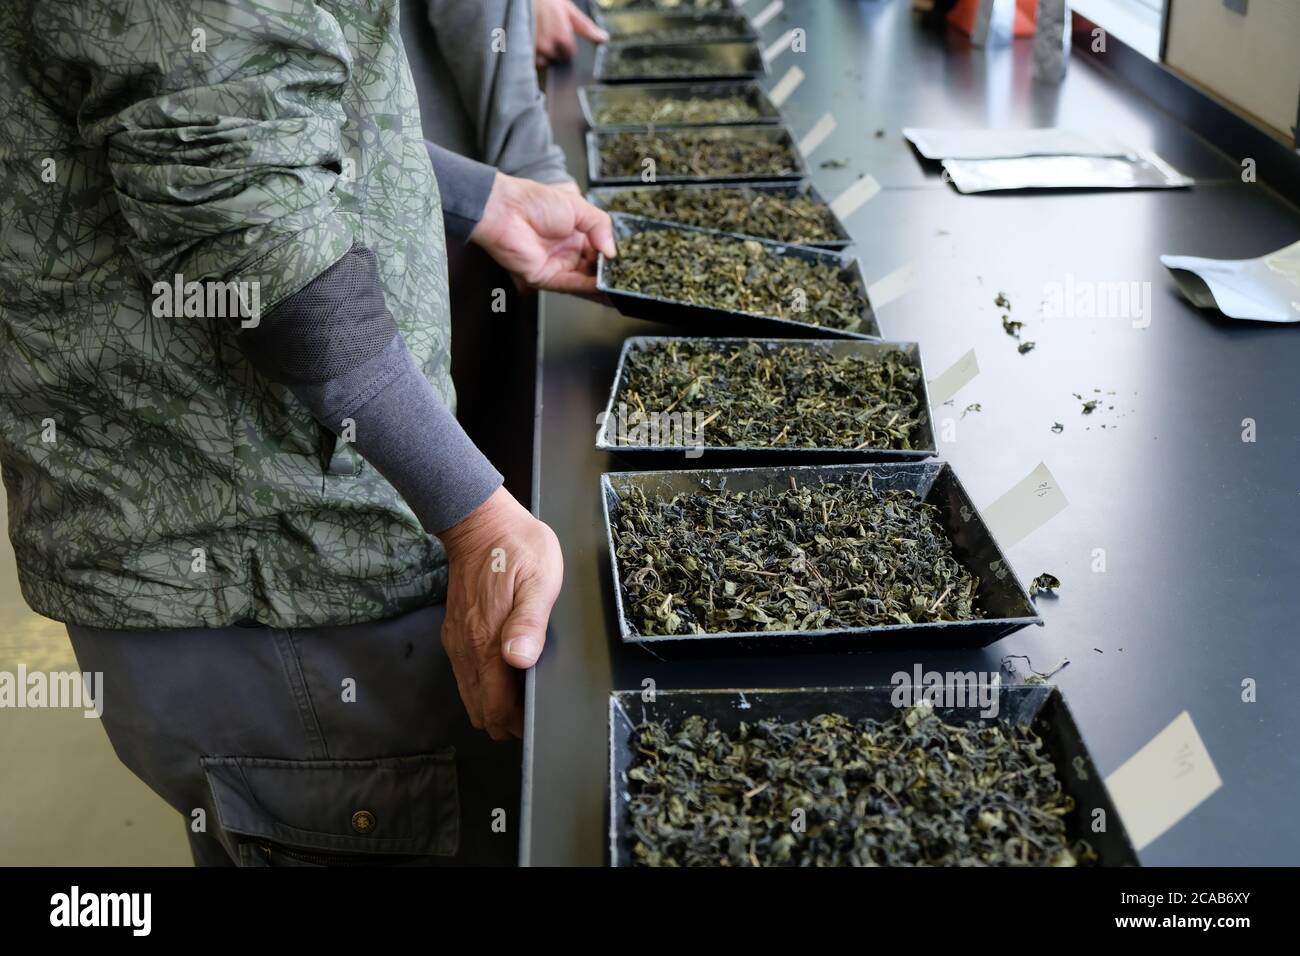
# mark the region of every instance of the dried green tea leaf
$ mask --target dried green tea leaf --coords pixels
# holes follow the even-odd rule
[[[1023,327],[1023,322],[1010,320],[1009,315],[1003,315],[1001,319],[1003,328],[1005,332],[1015,338],[1019,338],[1020,332]]]
[[[793,254],[782,255],[756,241],[704,232],[649,228],[619,240],[619,257],[605,262],[607,281],[615,289],[741,313],[781,318],[810,325],[853,331],[861,330],[870,307],[861,290],[849,281],[834,263],[810,260]]]
[[[920,399],[921,371],[898,349],[876,356],[857,353],[833,354],[828,348],[810,345],[747,341],[722,343],[672,339],[644,343],[627,353],[625,372],[613,404],[641,412],[641,416],[690,413],[695,421],[706,422],[701,439],[705,447],[899,449],[923,448],[923,427],[929,416]]]
[[[697,22],[685,16],[681,22],[666,26],[663,20],[650,25],[624,25],[620,23],[608,23],[612,41],[643,43],[653,42],[671,43],[711,42],[747,39],[743,21],[707,21]]]
[[[1055,421],[1051,427],[1051,431],[1058,434],[1064,432],[1064,424]]]
[[[1036,346],[1036,342],[1027,340],[1020,343],[1017,348],[1018,352],[1023,355],[1033,350]]]
[[[842,169],[848,166],[848,159],[829,159],[820,163],[820,168],[829,170],[834,169]]]
[[[747,97],[734,95],[701,95],[682,98],[672,98],[650,95],[645,95],[603,103],[593,110],[596,124],[609,126],[622,125],[695,124],[745,123],[760,119],[762,114]]]
[[[982,412],[982,403],[970,403],[963,411],[961,415],[962,420],[968,413],[975,412]]]
[[[1071,841],[1065,819],[1076,808],[1041,738],[1028,726],[1003,722],[947,724],[929,708],[916,707],[886,721],[849,719],[835,713],[794,722],[763,720],[728,731],[699,716],[689,716],[677,727],[645,721],[632,732],[633,765],[627,773],[625,818],[633,863],[643,866],[1070,866],[1097,863],[1096,853],[1085,840]]]
[[[602,177],[641,177],[647,159],[654,161],[654,175],[658,178],[673,176],[704,177],[737,176],[789,176],[797,170],[797,162],[789,144],[765,135],[743,134],[729,128],[626,131],[608,134],[600,143],[599,166]]]
[[[663,186],[629,190],[614,194],[604,202],[609,212],[622,212],[659,220],[747,235],[788,243],[805,244],[837,240],[841,237],[834,215],[828,206],[805,196],[788,196],[743,186],[698,188]]]
[[[906,490],[875,491],[868,481],[826,482],[818,486],[732,492],[722,489],[649,497],[639,485],[628,488],[621,496],[612,529],[620,584],[624,589],[629,620],[644,635],[851,628],[971,620],[984,616],[975,599],[979,580],[957,561],[937,509]]]
[[[1011,304],[1005,293],[999,292],[994,300],[994,304],[1009,311],[1011,310]]]
[[[1030,590],[1031,596],[1042,592],[1053,591],[1061,587],[1061,582],[1057,577],[1049,573],[1044,572],[1033,579]]]

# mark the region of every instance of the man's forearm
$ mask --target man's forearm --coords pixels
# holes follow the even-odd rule
[[[496,170],[492,167],[468,158],[426,140],[425,145],[435,172],[442,203],[445,231],[449,237],[465,241],[481,219],[496,176]]]
[[[473,444],[415,362],[385,304],[374,253],[356,245],[346,256],[250,328],[239,331],[240,344],[254,366],[271,380],[286,384],[324,426],[338,435],[351,420],[354,448],[395,486],[427,531],[435,534],[459,522],[492,494],[502,481],[500,474]]]

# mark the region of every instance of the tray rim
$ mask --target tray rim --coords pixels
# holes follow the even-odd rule
[[[714,181],[678,184],[669,184],[671,188],[702,190],[741,189],[755,189],[760,191],[797,190],[803,191],[807,197],[828,209],[835,225],[843,238],[796,244],[809,248],[833,250],[847,249],[857,243],[831,205],[811,178],[805,177],[798,180],[783,179],[734,182],[720,182]],[[658,189],[662,187],[653,184],[589,186],[585,195],[586,200],[607,213],[614,215],[604,204],[603,193]],[[729,232],[727,234],[791,245],[781,240],[749,233],[714,230]],[[692,228],[707,228],[655,217],[640,217],[651,221]]]
[[[690,20],[699,21],[711,18],[726,18],[737,23],[738,28],[744,31],[733,36],[720,37],[713,39],[694,40],[688,42],[707,43],[727,41],[735,39],[759,41],[760,36],[749,18],[734,6],[733,0],[724,0],[725,7],[715,10],[686,10],[676,9],[654,10],[637,9],[605,10],[592,18],[609,34],[611,43],[635,43],[641,45],[653,45],[682,41],[646,39],[621,39],[615,35],[609,19],[632,15],[639,16],[654,16],[681,22]]]
[[[1033,697],[1041,697],[1038,707],[1038,714],[1056,697],[1064,718],[1073,730],[1077,744],[1090,769],[1094,771],[1117,819],[1120,842],[1138,866],[1142,864],[1128,830],[1075,717],[1063,688],[1055,683],[1046,682],[1035,684],[1001,682],[998,686],[1004,690],[1022,692]],[[642,694],[643,690],[615,689],[609,691],[606,707],[607,791],[607,806],[608,866],[619,868],[619,782],[617,777],[616,714],[627,697]],[[754,687],[674,688],[655,691],[656,699],[663,696],[673,697],[734,696],[743,700],[745,695],[786,694],[823,695],[835,693],[858,694],[893,692],[896,688],[893,684],[861,684],[834,686],[828,685],[779,688]],[[624,708],[623,714],[632,720]]]
[[[973,504],[951,463],[945,459],[934,457],[911,461],[808,464],[702,469],[667,469],[609,472],[601,473],[599,487],[621,644],[652,648],[658,644],[712,641],[759,641],[782,638],[814,641],[819,638],[883,635],[904,631],[940,632],[956,628],[971,630],[986,624],[990,628],[1002,626],[1011,628],[1007,634],[1029,625],[1044,626],[1044,621],[1016,571],[977,508],[974,512],[1001,562],[1008,570],[1014,586],[1028,607],[1035,608],[1035,614],[1027,617],[981,618],[965,621],[881,625],[862,628],[824,628],[797,630],[732,631],[697,634],[643,635],[633,630],[624,604],[609,502],[611,496],[618,497],[612,478],[661,478],[665,476],[749,472],[786,472],[797,469],[819,471],[841,470],[898,469],[930,466],[936,469],[935,480],[947,468],[958,489]]]
[[[577,94],[581,112],[590,130],[606,132],[632,131],[654,129],[676,129],[717,126],[776,125],[783,123],[783,115],[761,84],[754,78],[695,82],[591,83],[579,87]],[[757,96],[760,110],[766,111],[761,118],[739,121],[603,124],[597,123],[590,100],[593,93],[611,90],[641,90],[662,92],[684,89],[697,89],[710,87],[735,87]]]
[[[921,374],[920,391],[927,415],[926,427],[931,447],[920,449],[867,448],[861,449],[819,447],[732,446],[702,445],[702,454],[728,452],[758,455],[762,454],[817,455],[887,454],[919,460],[938,456],[933,413],[920,343],[912,341],[879,340],[859,338],[826,338],[808,339],[729,336],[640,335],[626,338],[621,346],[608,401],[605,407],[603,424],[597,434],[596,446],[598,450],[612,453],[647,454],[667,454],[684,453],[694,447],[678,445],[642,446],[613,444],[606,441],[614,406],[627,357],[635,346],[646,342],[681,341],[719,343],[759,343],[777,346],[800,345],[828,348],[847,345],[853,348],[867,348],[885,351],[911,351],[915,357],[915,363]]]
[[[859,257],[844,251],[794,243],[788,243],[742,234],[670,222],[624,213],[609,213],[616,234],[618,224],[631,221],[648,224],[658,229],[698,232],[731,239],[756,242],[773,250],[775,255],[784,256],[784,250],[793,249],[813,254],[820,259],[837,259],[839,268],[852,274],[862,295],[873,332],[860,332],[802,322],[792,319],[760,313],[748,312],[660,297],[610,286],[607,280],[607,259],[602,252],[597,255],[596,290],[609,297],[620,314],[616,297],[622,296],[673,307],[722,313],[736,320],[778,323],[784,327],[803,331],[805,335],[820,332],[822,337],[884,341],[885,337],[869,295],[869,290]]]
[[[588,187],[634,185],[651,187],[662,184],[725,184],[763,182],[782,182],[810,178],[805,160],[792,131],[784,122],[747,124],[719,124],[665,128],[661,127],[644,127],[628,130],[606,130],[588,129],[584,135],[587,158]],[[647,131],[661,129],[670,134],[716,130],[727,133],[754,132],[763,135],[778,133],[790,150],[794,167],[789,174],[728,174],[716,176],[675,175],[657,176],[653,182],[644,182],[638,175],[603,177],[600,173],[600,155],[598,146],[600,137],[629,132]]]
[[[613,85],[641,83],[694,81],[703,83],[718,80],[757,79],[768,75],[769,67],[759,40],[738,40],[671,42],[613,41],[597,46],[591,70],[592,77],[597,83]],[[692,74],[685,76],[659,76],[652,74],[631,74],[624,76],[608,76],[606,63],[612,52],[632,48],[644,48],[659,52],[687,48],[715,48],[724,46],[747,47],[749,52],[755,55],[757,66],[743,68],[730,72]]]

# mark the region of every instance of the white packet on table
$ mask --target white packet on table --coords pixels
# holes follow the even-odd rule
[[[1032,189],[1087,189],[1176,188],[1190,186],[1194,181],[1178,172],[1153,153],[1141,152],[1128,157],[1071,156],[1041,156],[1001,159],[973,160],[944,160],[943,165],[947,177],[961,193]]]
[[[1183,256],[1161,255],[1160,260],[1171,272],[1183,292],[1194,305],[1201,308],[1216,308],[1230,318],[1283,323],[1300,322],[1300,241],[1272,253],[1253,259],[1223,260]]]
[[[952,159],[989,159],[1059,155],[1096,156],[1126,156],[1134,151],[1108,136],[1055,127],[1020,129],[944,129],[907,127],[901,131],[925,158],[933,160]]]

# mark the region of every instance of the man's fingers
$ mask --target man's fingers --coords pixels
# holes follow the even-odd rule
[[[592,246],[608,258],[614,258],[617,254],[613,233],[613,223],[609,214],[578,196],[571,196],[575,215],[575,227],[585,235]]]
[[[602,29],[590,18],[571,2],[568,5],[570,22],[573,30],[579,35],[596,43],[607,43],[610,38],[608,33]]]
[[[516,672],[498,657],[492,656],[484,659],[478,676],[478,684],[482,701],[484,722],[483,727],[494,740],[503,740],[522,736],[522,711]]]
[[[566,270],[549,277],[542,287],[549,291],[574,295],[584,296],[594,294],[596,290],[596,276],[580,271]]]
[[[449,640],[444,630],[443,645],[452,666],[459,693],[472,725],[476,729],[483,729],[484,725],[483,705],[479,685],[479,668],[477,662],[470,655],[468,639],[458,635]]]
[[[534,665],[541,654],[545,644],[547,623],[559,590],[560,575],[544,572],[519,583],[516,588],[513,607],[501,629],[501,646],[503,659],[513,667],[525,669]]]

